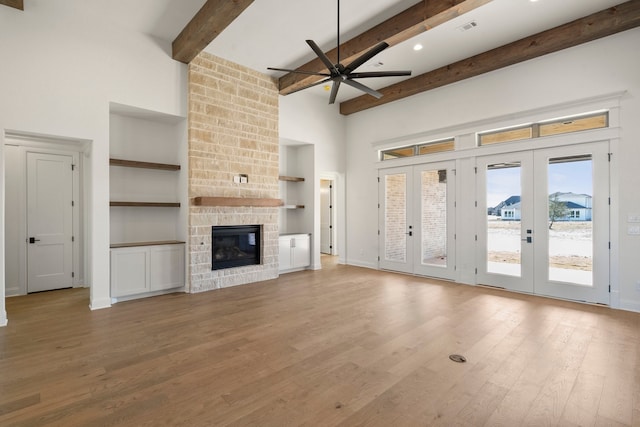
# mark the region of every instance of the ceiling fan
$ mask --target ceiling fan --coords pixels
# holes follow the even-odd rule
[[[313,40],[306,40],[307,43],[327,68],[327,72],[316,72],[268,67],[269,70],[289,72],[310,75],[321,76],[326,78],[319,81],[296,90],[294,92],[332,81],[333,83],[329,100],[329,104],[334,104],[340,85],[343,83],[362,91],[378,99],[382,97],[381,93],[353,79],[380,77],[384,77],[407,76],[411,75],[411,71],[390,71],[368,72],[353,72],[359,67],[390,46],[385,42],[381,42],[354,60],[346,66],[340,63],[340,0],[337,0],[337,63],[333,64],[330,60]]]

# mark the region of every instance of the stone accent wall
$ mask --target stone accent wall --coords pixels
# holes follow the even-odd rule
[[[279,198],[279,181],[278,94],[277,83],[268,76],[203,52],[189,64],[189,137],[189,199],[200,196],[254,198]],[[278,238],[279,208],[231,207],[208,207],[190,206],[189,219],[189,249],[190,293],[198,292],[271,279],[278,276]],[[211,225],[243,225],[262,224],[262,265],[211,271]],[[234,175],[248,174],[248,184],[234,183]]]

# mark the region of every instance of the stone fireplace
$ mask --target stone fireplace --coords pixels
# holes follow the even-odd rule
[[[279,210],[277,203],[279,192],[278,90],[276,82],[268,76],[203,52],[189,64],[189,148],[189,195],[191,202],[189,210],[189,291],[193,293],[266,280],[278,277],[278,238]],[[260,249],[258,263],[214,269],[212,227],[251,226],[260,226]],[[256,200],[270,203],[255,203]]]

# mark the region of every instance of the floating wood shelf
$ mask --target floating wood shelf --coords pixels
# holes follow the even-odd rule
[[[167,241],[157,241],[139,242],[117,243],[110,244],[110,248],[122,248],[133,247],[150,246],[169,245],[180,244],[184,244],[184,241],[169,240]]]
[[[136,161],[110,158],[110,166],[118,166],[136,168],[152,169],[173,171],[177,171],[181,169],[180,165],[173,164],[169,164],[146,162]]]
[[[298,182],[302,182],[306,180],[305,179],[304,177],[284,176],[279,176],[279,180],[282,181]]]
[[[122,201],[111,201],[109,206],[116,207],[180,207],[180,203],[168,202],[144,202]]]
[[[288,209],[301,209],[305,208],[305,205],[283,205],[283,208]]]
[[[264,198],[249,198],[227,197],[195,197],[193,200],[193,206],[215,206],[238,207],[279,207],[283,205],[283,201],[280,199]]]

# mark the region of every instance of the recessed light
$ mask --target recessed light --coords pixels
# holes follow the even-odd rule
[[[422,49],[423,48],[422,44],[418,43],[414,45],[413,49],[414,51],[418,51]]]

